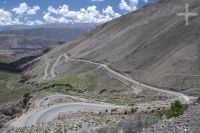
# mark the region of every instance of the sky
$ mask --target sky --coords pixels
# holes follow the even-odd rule
[[[37,25],[53,23],[103,23],[109,21],[127,13],[134,11],[153,1],[154,0],[0,0],[0,25]]]

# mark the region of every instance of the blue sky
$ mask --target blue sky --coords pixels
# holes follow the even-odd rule
[[[24,24],[33,25],[37,24],[54,23],[102,23],[111,20],[129,12],[136,10],[153,0],[0,0],[0,15],[3,17],[0,17],[0,25]]]

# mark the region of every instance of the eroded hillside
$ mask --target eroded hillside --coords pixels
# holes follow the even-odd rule
[[[189,1],[185,0],[163,0],[155,4],[149,5],[139,10],[139,11],[128,14],[110,22],[101,25],[81,39],[66,44],[53,50],[46,55],[54,61],[60,54],[67,53],[73,58],[81,58],[92,61],[99,62],[106,64],[120,72],[126,74],[135,79],[159,87],[183,92],[192,95],[199,94],[199,90],[194,89],[198,87],[199,68],[199,51],[200,17],[191,17],[189,26],[185,25],[184,18],[176,16],[176,13],[183,12],[184,10],[185,3],[189,3],[191,12],[195,12],[199,13],[200,3],[198,0]],[[63,69],[56,69],[57,77],[71,70],[65,71],[64,66]],[[33,68],[33,71],[46,65],[43,59],[41,61],[37,67]],[[60,68],[62,68],[62,64],[60,64]],[[37,75],[37,72],[32,74]],[[72,67],[75,69],[76,65]],[[38,77],[39,80],[42,77]]]
[[[31,66],[33,64],[38,60],[40,56],[49,51],[54,47],[58,45],[62,45],[59,42],[47,40],[45,39],[33,37],[24,36],[12,35],[0,35],[0,69],[3,70],[14,72],[19,72],[26,68]]]

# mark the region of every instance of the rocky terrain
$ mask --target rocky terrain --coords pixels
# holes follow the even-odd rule
[[[182,116],[180,116],[176,118],[171,119],[159,124],[154,125],[147,129],[143,130],[144,133],[161,133],[168,132],[185,133],[195,133],[199,132],[200,128],[199,126],[200,124],[199,118],[200,116],[200,107],[199,105],[197,106],[193,106],[188,109],[186,113]]]
[[[24,113],[24,111],[29,109],[31,105],[31,100],[33,96],[29,93],[25,93],[27,94],[24,94],[23,99],[17,102],[10,104],[9,104],[5,106],[1,106],[0,109],[0,129],[3,128],[5,128],[6,123],[11,120],[17,117],[18,117]]]
[[[78,130],[82,128],[83,127],[95,127],[95,126],[107,124],[113,122],[113,120],[117,121],[117,120],[121,119],[122,116],[118,115],[112,115],[104,113],[99,114],[98,112],[87,111],[85,112],[81,111],[83,112],[73,112],[61,113],[55,120],[48,123],[47,124],[39,125],[32,127],[26,127],[10,129],[9,131],[10,133],[15,132],[15,133],[28,132],[36,132],[41,133],[45,131],[48,132],[56,132],[64,130],[66,132],[74,130]]]
[[[13,133],[13,132],[17,133],[26,132],[57,132],[69,132],[78,131],[82,133],[83,132],[89,132],[90,128],[93,130],[90,132],[94,132],[94,129],[96,130],[95,132],[100,132],[98,133],[105,132],[112,133],[120,131],[133,132],[133,131],[140,132],[143,128],[148,127],[152,124],[157,123],[155,122],[159,121],[158,117],[145,115],[143,114],[137,114],[133,115],[134,111],[136,110],[124,109],[119,109],[114,111],[110,110],[105,110],[101,112],[93,111],[87,110],[89,111],[79,111],[77,112],[71,111],[64,113],[60,113],[54,121],[49,122],[46,124],[39,125],[30,127],[12,128],[7,132]],[[102,126],[102,125],[106,125],[107,126]],[[101,127],[99,128],[95,128],[96,127]]]
[[[153,124],[158,122],[159,120],[153,116],[149,116],[144,114],[135,114],[137,115],[129,116],[129,117],[119,121],[119,122],[112,124],[107,125],[96,128],[95,127],[90,129],[82,129],[79,131],[77,132],[84,133],[119,133],[117,132],[122,133],[120,132],[127,133],[141,133],[142,131],[142,129],[146,128]]]

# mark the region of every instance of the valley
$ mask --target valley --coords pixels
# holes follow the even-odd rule
[[[199,15],[189,17],[189,24],[185,25],[185,20],[175,15],[184,9],[184,5],[190,5],[190,11],[199,14],[200,4],[199,0],[159,0],[140,7],[134,11],[131,2],[127,5],[132,12],[124,13],[124,15],[119,15],[113,11],[114,9],[110,6],[100,12],[95,6],[90,6],[86,9],[82,9],[79,11],[70,11],[67,4],[56,8],[49,6],[44,18],[58,22],[29,26],[24,25],[0,26],[0,132],[5,133],[76,133],[160,133],[164,132],[185,133],[199,133],[200,105],[200,51],[200,32]],[[55,15],[61,15],[65,14],[62,20],[72,17],[83,21],[90,18],[84,17],[88,15],[96,21],[114,16],[118,16],[108,21],[97,23],[71,23],[71,19],[66,23],[59,23]],[[119,4],[119,8],[126,4],[125,0]],[[96,14],[100,15],[95,19],[93,18]],[[76,13],[80,14],[77,16],[72,16]]]
[[[10,72],[4,71],[1,70],[0,73],[0,98],[1,98],[0,102],[0,106],[6,105],[6,104],[15,102],[19,100],[21,100],[21,99],[25,93],[27,93],[31,91],[31,87],[28,85],[20,83],[18,83],[18,81],[20,77],[20,75],[16,73],[14,73],[14,74]]]

